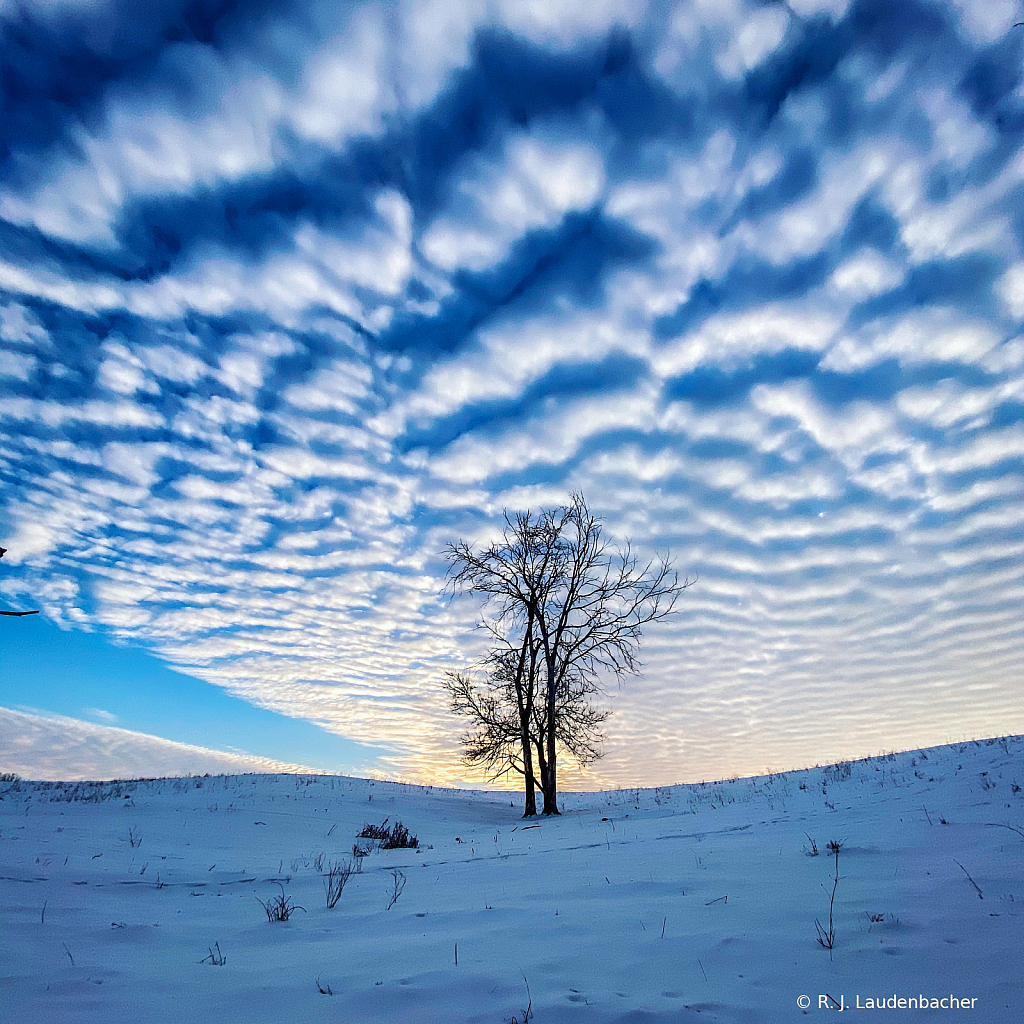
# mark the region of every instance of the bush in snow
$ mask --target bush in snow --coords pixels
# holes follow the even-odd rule
[[[365,824],[358,837],[374,840],[379,849],[416,849],[419,845],[417,836],[410,835],[409,831],[400,821],[396,821],[389,830],[386,819],[379,825]]]
[[[257,901],[263,906],[269,922],[280,921],[287,921],[296,909],[305,912],[305,908],[291,903],[291,896],[285,896],[283,887],[278,883],[281,888],[281,895],[266,901],[260,900],[257,896]]]
[[[327,866],[327,870],[324,876],[324,884],[327,909],[333,909],[339,900],[344,888],[353,872],[353,863],[350,859],[344,862],[338,861],[331,861]]]

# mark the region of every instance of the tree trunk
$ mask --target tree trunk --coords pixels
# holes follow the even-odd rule
[[[544,755],[543,740],[539,738],[535,740],[537,749],[538,765],[540,776],[539,784],[541,789],[542,794],[546,794],[548,789],[548,774],[547,763]],[[545,797],[545,807],[546,805],[546,795]]]
[[[547,756],[542,763],[542,772],[543,814],[547,816],[560,814],[557,804],[557,780],[554,748],[552,743],[548,742]]]
[[[521,740],[524,772],[525,794],[525,808],[523,817],[529,817],[536,816],[537,812],[536,808],[535,779],[533,768],[531,744],[528,726],[523,726],[521,734]]]
[[[550,775],[548,785],[543,792],[544,799],[542,812],[544,816],[555,815],[561,815],[557,805],[557,795],[556,786],[553,775]]]
[[[525,790],[525,804],[524,817],[536,816],[535,780],[533,770],[530,730],[530,724],[533,712],[533,701],[536,675],[535,668],[535,653],[532,640],[532,615],[531,613],[521,649],[516,675],[515,683],[520,725],[520,738],[522,750]],[[527,670],[527,651],[530,655],[528,673]]]
[[[537,815],[535,788],[535,781],[531,770],[525,777],[525,808],[523,818],[533,817]]]
[[[546,714],[547,772],[545,781],[543,815],[556,815],[560,814],[557,804],[557,772],[555,674],[553,660],[548,653],[546,660],[548,682]]]

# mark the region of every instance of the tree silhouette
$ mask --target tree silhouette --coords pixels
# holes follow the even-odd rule
[[[477,729],[466,736],[465,760],[499,775],[508,770],[522,771],[526,783],[527,814],[531,813],[531,787],[538,782],[544,796],[544,814],[557,814],[557,763],[560,748],[585,764],[597,757],[598,728],[607,716],[590,705],[602,675],[621,677],[639,671],[639,648],[644,626],[670,615],[680,592],[696,581],[680,580],[667,557],[641,565],[630,548],[611,548],[603,538],[601,520],[591,513],[582,494],[573,494],[568,504],[539,514],[506,512],[502,538],[479,550],[462,540],[446,547],[452,591],[482,596],[486,613],[479,625],[490,633],[496,645],[487,659],[488,681],[479,687],[465,674],[449,674],[447,682],[452,709],[472,720]]]
[[[473,728],[462,737],[464,764],[483,769],[491,782],[514,771],[524,777],[525,800],[524,817],[536,815],[536,791],[549,792],[547,729],[548,718],[544,701],[538,698],[543,661],[540,641],[534,641],[528,657],[521,657],[511,648],[491,653],[485,663],[485,678],[478,682],[468,671],[447,672],[444,684],[448,692],[451,711],[470,720]],[[557,743],[582,767],[600,758],[601,728],[609,713],[591,706],[590,698],[599,692],[594,680],[578,675],[564,680],[556,713]]]

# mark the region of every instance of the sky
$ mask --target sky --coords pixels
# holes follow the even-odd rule
[[[1002,1],[793,0],[789,3],[403,0],[387,3],[0,1],[0,546],[0,607],[42,614],[0,620],[0,760],[26,777],[73,778],[295,767],[454,785],[480,784],[458,761],[463,724],[449,714],[440,679],[482,656],[476,604],[444,595],[446,542],[493,538],[504,510],[547,509],[582,491],[611,543],[664,555],[696,583],[681,596],[676,615],[646,631],[641,675],[607,685],[605,758],[562,784],[591,789],[744,775],[968,738],[1024,732],[1024,333],[1024,31],[1021,5]]]

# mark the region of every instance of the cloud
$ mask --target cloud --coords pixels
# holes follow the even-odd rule
[[[426,257],[448,274],[460,267],[477,272],[487,269],[505,256],[512,242],[527,232],[556,226],[569,212],[586,210],[597,200],[603,184],[604,170],[600,154],[587,146],[541,137],[514,137],[507,140],[497,164],[474,169],[464,176],[449,212],[444,212],[425,231],[419,244]]]
[[[0,707],[0,734],[5,752],[5,769],[30,779],[95,780],[127,778],[178,776],[203,773],[220,774],[239,774],[247,772],[312,772],[309,768],[245,754],[222,752],[166,740],[145,734],[57,715],[42,716]],[[82,709],[106,720],[108,713],[92,709]]]
[[[460,780],[458,733],[437,685],[442,672],[482,653],[472,602],[442,599],[447,540],[494,535],[503,508],[550,506],[582,488],[617,543],[631,538],[645,554],[666,550],[701,581],[649,638],[644,679],[613,693],[607,759],[575,780],[592,786],[635,781],[632,747],[645,734],[647,782],[762,769],[760,748],[778,765],[1022,728],[1010,666],[1019,662],[1019,517],[1024,386],[1020,35],[1010,6],[977,1],[895,7],[875,0],[797,0],[785,7],[745,3],[466,3],[161,5],[141,14],[114,0],[104,4],[25,5],[0,48],[11,115],[0,129],[0,511],[4,526],[3,600],[138,644],[257,705],[390,750],[377,768],[415,780]],[[118,730],[67,723],[49,766],[100,765]],[[900,726],[882,742],[872,730],[880,713]],[[17,718],[6,728],[39,737],[41,725]]]
[[[106,723],[112,724],[118,720],[117,716],[110,712],[99,708],[83,708],[82,711],[90,717],[97,718]]]
[[[4,547],[8,550],[5,556],[10,564],[18,564],[47,554],[56,544],[56,537],[44,524],[30,522],[23,522],[17,532],[6,536]]]

